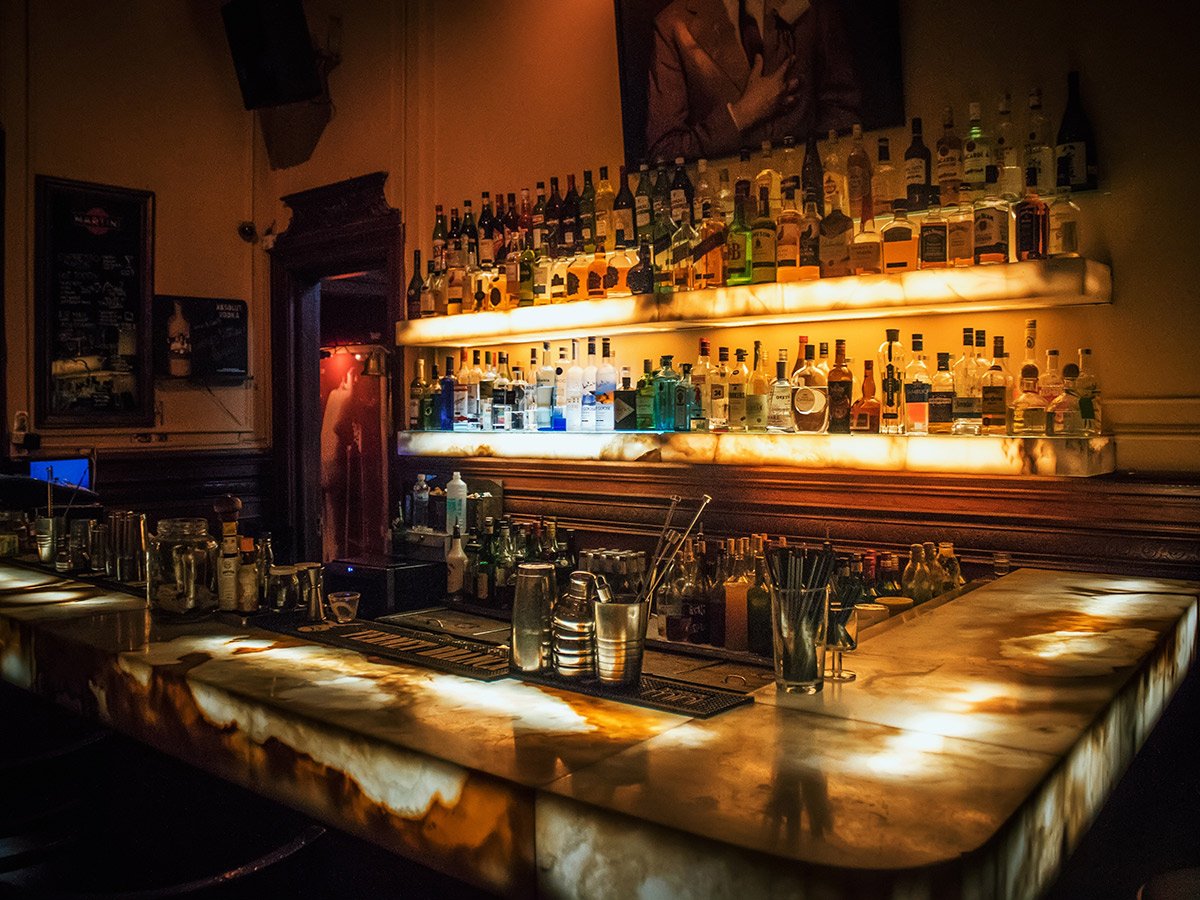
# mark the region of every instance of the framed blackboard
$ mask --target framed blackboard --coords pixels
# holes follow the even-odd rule
[[[38,175],[36,179],[35,298],[35,360],[36,424],[39,428],[141,426],[153,423],[153,390],[150,334],[153,287],[153,235],[154,193]]]
[[[187,379],[208,383],[242,383],[248,376],[248,331],[247,304],[244,300],[166,295],[156,295],[153,318],[154,366],[155,375],[162,378]]]

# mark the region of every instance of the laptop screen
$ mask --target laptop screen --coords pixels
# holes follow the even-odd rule
[[[93,485],[92,460],[88,457],[74,457],[74,458],[30,460],[29,473],[31,477],[44,481],[48,481],[73,487],[78,485],[85,489],[92,489]]]

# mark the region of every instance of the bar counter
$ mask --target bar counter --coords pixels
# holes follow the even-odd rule
[[[1046,888],[1141,745],[1196,657],[1199,582],[1021,569],[931,610],[922,608],[870,631],[846,663],[859,677],[811,697],[778,697],[772,685],[755,691],[755,702],[703,721],[509,680],[483,683],[211,620],[184,626],[153,622],[140,599],[5,564],[0,565],[0,674],[6,680],[91,715],[151,745],[419,861],[499,893],[522,896],[836,896],[1035,897]]]

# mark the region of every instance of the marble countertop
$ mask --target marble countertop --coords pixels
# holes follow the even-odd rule
[[[590,897],[699,891],[705,896],[807,893],[901,896],[915,890],[986,897],[1037,896],[1081,835],[1195,659],[1198,583],[1022,569],[945,604],[873,630],[846,660],[859,677],[811,697],[782,696],[771,685],[755,691],[756,703],[702,721],[510,680],[483,683],[215,621],[183,626],[154,622],[139,599],[0,564],[0,677],[102,718],[138,738],[409,856],[501,893]]]

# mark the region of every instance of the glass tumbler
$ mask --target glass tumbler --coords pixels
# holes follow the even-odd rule
[[[814,694],[822,691],[830,592],[829,586],[813,589],[785,589],[769,584],[772,611],[773,655],[777,688],[786,693]]]

